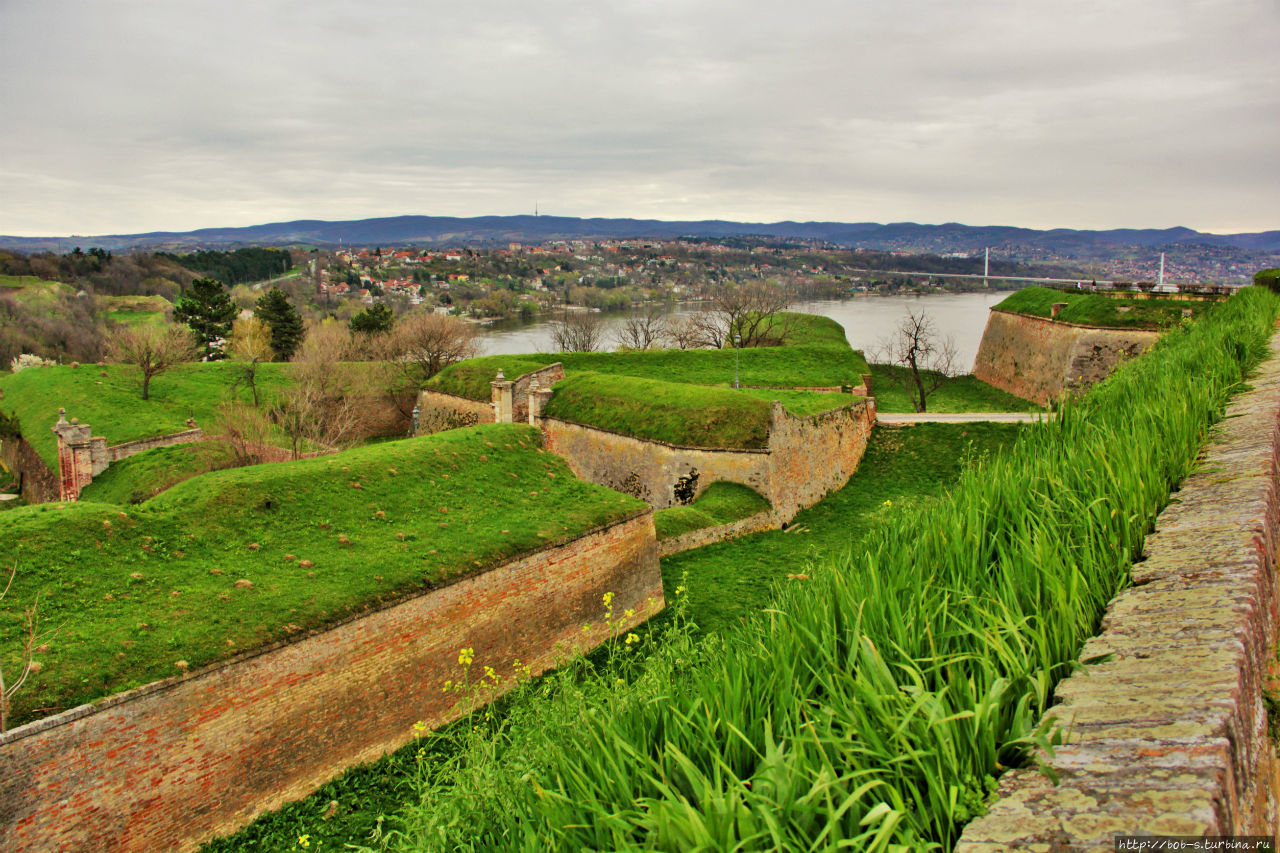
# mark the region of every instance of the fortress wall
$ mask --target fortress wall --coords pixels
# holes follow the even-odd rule
[[[733,522],[690,531],[658,542],[658,556],[663,557],[722,541],[761,531],[775,528],[777,524],[772,511],[765,511]]]
[[[501,688],[481,694],[487,699],[513,685],[512,664],[517,658],[537,673],[548,669],[577,647],[591,648],[608,638],[601,596],[612,591],[615,615],[634,608],[636,615],[613,627],[624,632],[664,606],[651,511],[646,512],[432,591],[407,598],[303,638],[271,646],[184,676],[159,682],[0,734],[0,832],[6,851],[126,851],[191,850],[212,837],[237,830],[258,815],[308,793],[344,768],[372,760],[413,740],[416,720],[435,727],[467,711],[459,693],[441,691],[443,682],[460,677],[459,648],[474,648],[471,682],[483,681],[483,666],[492,665],[502,677]]]
[[[7,438],[0,441],[0,460],[6,469],[21,481],[21,495],[27,503],[39,503],[55,501],[59,498],[59,478],[49,467],[31,444],[22,438]]]
[[[472,400],[461,396],[430,390],[424,390],[419,393],[418,400],[419,415],[417,435],[424,435],[445,430],[485,423],[492,423],[495,419],[492,403]]]
[[[1214,430],[1197,471],[1185,480],[1145,541],[1145,559],[1132,567],[1132,586],[1110,601],[1098,636],[1084,644],[1080,667],[1055,689],[1059,703],[1046,715],[1071,728],[1067,744],[1040,758],[1059,776],[1060,785],[1032,769],[1011,770],[1000,780],[999,797],[986,815],[967,826],[956,853],[989,853],[1002,850],[1111,851],[1115,834],[1277,836],[1280,772],[1266,706],[1277,633],[1276,551],[1280,541],[1280,338],[1272,337],[1270,357]]]
[[[712,482],[726,481],[744,484],[770,499],[776,524],[790,521],[798,511],[817,502],[829,492],[844,485],[862,459],[874,421],[874,411],[869,401],[860,397],[843,408],[805,418],[792,418],[778,402],[772,408],[768,448],[761,450],[727,450],[684,447],[651,440],[641,439],[549,417],[538,418],[546,449],[564,458],[578,477],[639,497],[658,509],[678,505],[677,487],[691,485],[694,498]]]
[[[202,429],[193,429],[182,432],[128,442],[106,448],[106,459],[107,463],[114,462],[151,449],[195,442],[201,440],[204,436]]]
[[[1009,313],[992,308],[972,371],[978,379],[1020,397],[1046,406],[1068,389],[1086,388],[1109,375],[1122,360],[1135,356],[1149,348],[1160,336],[1159,332],[1146,330],[1106,329],[1061,323],[1049,319]]]

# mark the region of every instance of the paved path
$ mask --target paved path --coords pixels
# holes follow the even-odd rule
[[[989,421],[1006,423],[1025,422],[1037,422],[1054,418],[1052,413],[1001,412],[994,413],[892,413],[877,412],[877,423],[883,425],[906,425],[927,422],[960,423]]]

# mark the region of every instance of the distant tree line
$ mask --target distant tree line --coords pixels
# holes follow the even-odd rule
[[[260,281],[283,275],[294,267],[289,251],[280,249],[246,248],[232,251],[202,250],[193,253],[180,255],[161,253],[156,255],[170,258],[182,266],[202,276],[215,279],[229,285]]]

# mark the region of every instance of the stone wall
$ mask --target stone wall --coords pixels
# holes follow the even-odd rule
[[[5,468],[20,480],[22,498],[30,504],[56,501],[59,496],[59,480],[32,445],[22,438],[0,440],[0,458]]]
[[[1145,559],[1132,567],[1132,585],[1109,603],[1099,634],[1084,645],[1079,669],[1056,687],[1057,704],[1048,715],[1069,728],[1068,744],[1041,758],[1059,777],[1059,785],[1035,770],[1012,770],[1001,779],[998,799],[986,815],[967,826],[957,853],[988,853],[1001,850],[1112,851],[1115,834],[1215,835],[1234,834],[1276,836],[1280,775],[1265,702],[1270,667],[1274,666],[1277,623],[1276,551],[1280,538],[1280,340],[1272,338],[1270,359],[1250,382],[1254,390],[1238,397],[1214,431],[1196,472],[1185,480],[1145,542]]]
[[[515,658],[543,672],[577,647],[589,648],[605,640],[602,595],[612,591],[615,615],[634,608],[636,616],[614,625],[621,632],[656,613],[664,604],[651,511],[647,511],[559,546],[534,553],[436,590],[396,602],[313,635],[270,647],[183,677],[160,682],[0,734],[0,831],[6,851],[128,851],[191,850],[213,836],[232,832],[264,812],[306,794],[347,767],[374,759],[411,741],[415,720],[436,726],[463,713],[457,692],[441,692],[443,681],[459,678],[458,649],[474,648],[473,683],[483,679],[483,666],[492,665],[510,687]]]
[[[658,542],[658,554],[660,558],[718,542],[777,527],[773,511],[765,511],[733,522],[690,531]]]
[[[1159,338],[1160,332],[1147,330],[1105,329],[1071,324],[992,309],[980,344],[973,371],[978,379],[1020,397],[1046,406],[1067,390],[1084,389],[1109,375],[1119,362],[1142,353]]]
[[[693,498],[714,481],[743,483],[769,499],[778,523],[789,521],[801,509],[817,502],[829,492],[843,485],[856,469],[865,450],[874,420],[874,409],[866,398],[858,398],[843,408],[805,418],[792,418],[777,401],[772,405],[768,446],[761,450],[727,450],[686,447],[637,438],[549,417],[535,419],[543,431],[545,448],[564,458],[578,477],[639,497],[658,509],[680,504],[676,489],[691,485]]]
[[[177,433],[123,443],[105,448],[106,459],[107,463],[115,462],[141,452],[162,447],[191,443],[202,440],[204,432],[197,428]]]
[[[494,422],[494,410],[491,403],[473,400],[465,397],[432,390],[422,390],[419,395],[417,404],[419,411],[417,434],[424,435],[450,429]]]
[[[529,392],[532,387],[549,388],[566,377],[561,363],[555,363],[543,368],[523,375],[515,379],[512,384],[513,404],[513,423],[528,423],[529,408],[528,406]]]

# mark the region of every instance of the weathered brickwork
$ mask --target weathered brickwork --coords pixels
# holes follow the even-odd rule
[[[772,405],[768,445],[762,450],[727,450],[692,448],[636,438],[549,417],[538,419],[547,450],[564,457],[577,476],[639,497],[658,509],[678,504],[677,486],[695,476],[694,497],[713,482],[726,481],[744,484],[770,499],[777,522],[787,522],[801,509],[811,505],[846,482],[861,461],[874,421],[874,407],[861,397],[845,407],[805,418],[792,418],[778,402]]]
[[[1221,835],[1226,834],[1276,835],[1280,768],[1268,729],[1264,693],[1275,654],[1277,611],[1275,556],[1280,534],[1280,339],[1272,339],[1270,358],[1217,426],[1196,473],[1186,479],[1145,543],[1146,558],[1132,568],[1133,585],[1109,603],[1100,635],[1087,642],[1079,659],[1090,662],[1059,684],[1051,716],[1070,727],[1069,743],[1042,759],[1061,777],[1058,785],[1031,769],[1011,771],[1001,780],[1000,797],[987,814],[966,828],[957,853],[988,853],[1001,850],[1111,851],[1115,834]]]
[[[0,458],[5,468],[20,480],[22,497],[28,503],[43,503],[57,500],[59,495],[59,482],[57,477],[30,443],[21,438],[10,438],[0,441]]]
[[[461,396],[423,389],[418,398],[419,417],[417,435],[424,435],[450,429],[494,422],[494,409],[491,403],[472,400]]]
[[[1121,361],[1141,354],[1160,337],[1157,331],[1122,329],[1104,329],[1057,322],[1049,319],[1009,313],[992,308],[972,371],[978,379],[1020,397],[1045,405],[1059,398],[1065,390],[1084,389],[1107,377]]]
[[[732,522],[691,531],[658,542],[658,557],[663,557],[722,541],[777,527],[774,515],[770,510]]]
[[[463,713],[457,694],[441,692],[443,681],[460,678],[459,648],[474,648],[471,681],[483,681],[483,665],[493,665],[508,687],[516,658],[541,673],[576,648],[590,648],[607,638],[601,596],[612,591],[617,632],[643,621],[664,606],[651,511],[558,545],[312,635],[182,677],[144,687],[0,735],[0,833],[5,851],[131,851],[190,850],[211,837],[236,830],[257,815],[307,793],[348,766],[373,759],[410,741],[415,720],[436,726]],[[636,610],[633,619],[620,618],[627,608]]]
[[[202,440],[204,432],[197,428],[177,433],[133,441],[105,448],[106,460],[109,464],[139,453],[158,448],[196,442]]]

